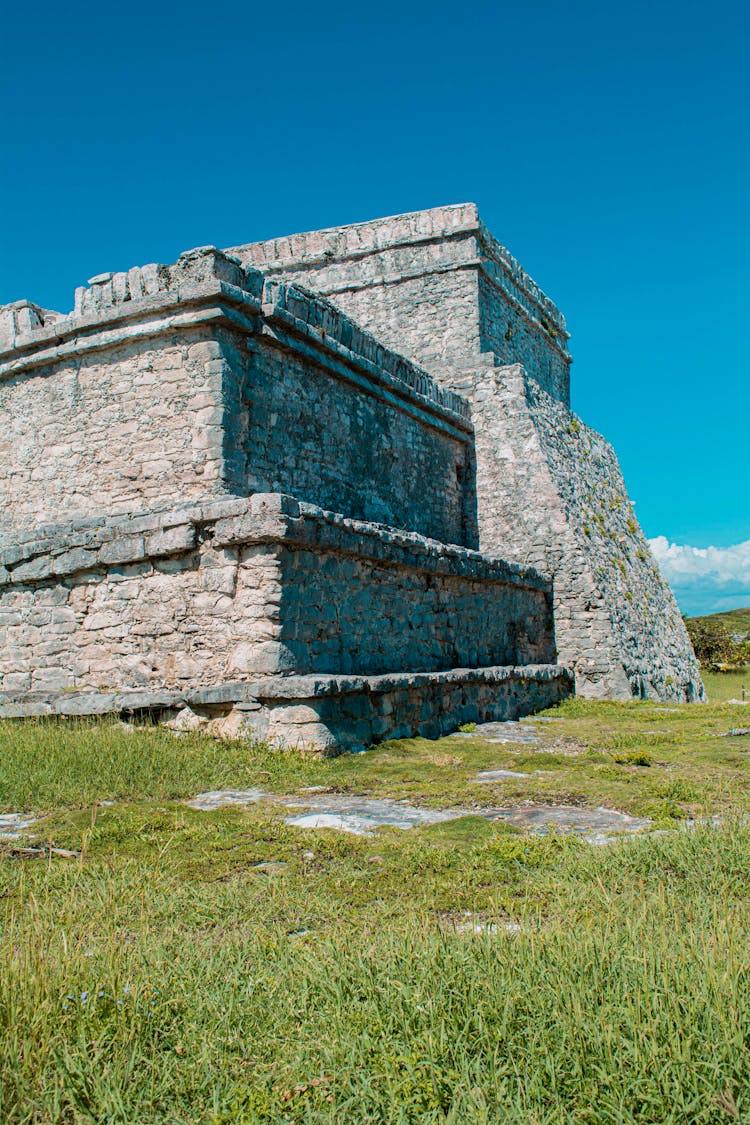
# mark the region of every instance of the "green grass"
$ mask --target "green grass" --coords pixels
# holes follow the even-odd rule
[[[725,702],[731,699],[741,700],[743,685],[745,689],[746,700],[750,706],[750,666],[736,671],[720,672],[701,671],[701,675],[710,702]],[[750,715],[746,724],[750,726]]]
[[[392,742],[361,755],[321,762],[253,747],[102,724],[7,723],[0,725],[0,807],[47,812],[36,836],[79,852],[78,858],[23,859],[8,845],[0,861],[0,1120],[6,1124],[249,1125],[253,1123],[642,1123],[750,1121],[750,825],[743,816],[750,800],[750,739],[715,737],[742,722],[748,709],[723,705],[670,708],[646,704],[587,704],[571,700],[553,713],[563,721],[544,727],[550,748],[489,745],[476,738]],[[596,848],[567,837],[532,838],[475,816],[415,831],[382,830],[371,838],[289,827],[280,808],[264,805],[202,814],[180,800],[202,789],[241,785],[287,792],[309,785],[444,804],[512,803],[529,797],[645,811],[672,827],[688,814],[722,813],[723,824]],[[504,766],[542,773],[481,787],[470,780],[478,769]],[[470,933],[476,920],[496,929]]]
[[[262,788],[279,794],[318,784],[336,792],[408,799],[433,806],[499,804],[528,799],[586,805],[609,804],[635,815],[658,815],[661,800],[669,816],[744,807],[750,773],[745,741],[715,737],[737,726],[750,725],[748,708],[725,705],[670,707],[646,703],[594,704],[573,699],[553,712],[561,721],[543,728],[548,745],[541,751],[524,745],[491,745],[478,738],[394,740],[363,754],[320,760],[243,743],[219,742],[196,735],[176,736],[158,727],[125,731],[120,724],[83,720],[76,722],[32,721],[0,724],[0,812],[89,809],[98,802],[171,802],[212,788]],[[480,769],[503,768],[532,773],[532,777],[479,786],[472,780]]]

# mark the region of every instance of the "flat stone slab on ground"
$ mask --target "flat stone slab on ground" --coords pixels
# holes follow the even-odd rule
[[[452,738],[479,738],[490,743],[513,743],[538,744],[542,741],[533,725],[529,722],[511,721],[479,723],[472,732],[457,731],[447,737]]]
[[[529,778],[531,775],[527,773],[505,769],[491,769],[478,772],[476,777],[472,780],[478,783],[490,783],[499,780],[518,778]]]
[[[331,828],[369,836],[379,827],[388,826],[406,830],[416,827],[443,823],[469,816],[479,816],[492,821],[503,821],[536,835],[543,835],[555,830],[567,834],[581,835],[591,843],[606,843],[621,833],[632,834],[647,830],[652,822],[646,818],[636,818],[612,809],[528,804],[522,806],[502,808],[460,808],[434,809],[414,806],[404,800],[335,794],[277,795],[254,789],[245,791],[236,790],[216,791],[200,794],[187,804],[191,807],[205,811],[231,806],[245,806],[264,801],[285,807],[305,810],[284,818],[288,824],[307,829]]]
[[[199,794],[195,798],[185,803],[190,807],[206,811],[232,806],[244,807],[249,804],[253,804],[263,800],[273,800],[273,795],[259,789],[233,790],[211,791]]]
[[[259,789],[212,791],[200,794],[186,803],[190,807],[205,811],[210,811],[227,807],[243,807],[263,801],[289,808],[300,808],[306,811],[285,818],[288,824],[306,828],[332,828],[365,835],[384,825],[405,829],[448,821],[472,814],[472,810],[462,809],[440,810],[414,807],[403,801],[333,794],[321,794],[315,791],[320,787],[310,787],[301,795],[276,795]]]
[[[31,826],[37,818],[31,814],[15,813],[9,813],[7,814],[0,814],[0,839],[17,839],[21,833]]]
[[[311,811],[285,818],[288,824],[306,828],[334,828],[359,834],[369,834],[379,827],[388,826],[406,830],[415,827],[445,822],[472,814],[472,809],[454,809],[440,810],[416,807],[406,803],[389,799],[328,795],[294,802],[309,807]]]
[[[485,815],[492,820],[499,820],[538,835],[546,835],[551,829],[567,834],[583,834],[593,843],[605,843],[620,833],[637,833],[648,830],[652,824],[651,819],[634,817],[618,811],[601,807],[595,808],[573,806],[531,805],[490,810]]]

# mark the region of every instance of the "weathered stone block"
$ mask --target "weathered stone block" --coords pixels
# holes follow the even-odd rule
[[[147,537],[145,541],[145,551],[148,556],[155,556],[168,555],[191,549],[195,546],[196,538],[196,531],[194,525],[189,523],[178,526],[163,529]]]
[[[19,583],[31,582],[47,578],[52,572],[52,560],[47,555],[16,565],[11,572],[11,577],[14,584]]]
[[[53,557],[51,564],[52,573],[58,575],[68,574],[77,571],[89,569],[96,566],[98,560],[97,551],[83,548],[75,548]]]
[[[99,561],[106,564],[131,562],[143,559],[146,554],[145,541],[143,537],[134,537],[118,538],[104,544],[99,551]]]

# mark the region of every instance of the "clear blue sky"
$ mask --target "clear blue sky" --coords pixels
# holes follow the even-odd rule
[[[750,258],[750,11],[745,3],[577,0],[477,3],[428,2],[223,4],[157,3],[52,5],[44,0],[32,7],[12,6],[4,13],[0,100],[4,173],[0,178],[0,303],[26,296],[50,308],[70,309],[74,287],[100,271],[173,258],[195,244],[225,245],[451,202],[475,200],[488,226],[562,308],[572,334],[574,408],[614,443],[646,534],[700,547],[750,541],[748,274]]]

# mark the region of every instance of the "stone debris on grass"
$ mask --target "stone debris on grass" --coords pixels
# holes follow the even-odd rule
[[[231,790],[200,794],[187,805],[205,811],[232,806],[245,806],[263,801],[289,808],[300,808],[304,811],[285,817],[286,824],[307,829],[329,828],[361,835],[372,835],[379,827],[392,827],[404,830],[447,822],[469,816],[478,816],[493,821],[501,821],[536,835],[544,835],[553,831],[580,836],[593,844],[608,842],[620,835],[644,832],[651,827],[651,819],[633,817],[612,809],[532,804],[503,808],[462,808],[434,809],[415,806],[404,800],[333,794],[301,796],[297,795],[277,795],[254,789],[245,791]]]
[[[253,870],[258,871],[268,876],[274,876],[286,873],[289,867],[289,863],[282,861],[264,861],[253,865]]]
[[[209,791],[199,794],[194,798],[186,803],[190,807],[205,811],[209,811],[230,806],[238,806],[242,807],[265,800],[273,800],[273,795],[259,789],[237,790],[225,790]]]
[[[23,832],[34,824],[37,818],[33,815],[24,813],[7,813],[5,814],[0,814],[0,839],[17,839]]]
[[[512,721],[498,721],[478,724],[472,732],[458,731],[446,737],[453,739],[480,739],[486,742],[502,744],[507,743],[521,743],[529,745],[538,745],[542,741],[540,735],[532,724],[528,722]]]
[[[43,844],[38,846],[20,846],[10,847],[6,853],[15,859],[25,859],[48,858],[54,857],[71,859],[80,858],[81,853],[77,851],[63,848],[56,847],[50,844]]]
[[[496,922],[477,920],[466,920],[464,921],[456,921],[453,928],[456,933],[464,933],[496,935],[503,932],[513,937],[522,932],[522,926],[518,923],[509,921],[505,922]]]
[[[741,737],[750,735],[750,727],[736,727],[722,733],[719,737]]]
[[[480,914],[467,911],[460,914],[450,913],[442,913],[437,917],[441,931],[451,934],[466,934],[491,935],[506,934],[512,936],[516,936],[524,931],[524,927],[518,922],[508,919],[492,919]]]
[[[490,783],[499,780],[518,778],[527,778],[532,776],[528,773],[504,769],[481,770],[472,781],[479,783]]]

